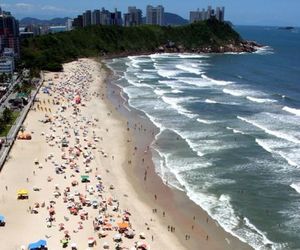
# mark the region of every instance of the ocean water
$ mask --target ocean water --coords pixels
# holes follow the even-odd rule
[[[128,96],[129,105],[143,112],[160,130],[152,147],[157,173],[175,187],[185,191],[190,198],[209,213],[226,230],[257,249],[300,249],[300,71],[300,30],[287,31],[269,27],[235,27],[245,39],[257,41],[266,46],[253,54],[236,54],[230,53],[221,55],[211,54],[198,55],[194,54],[156,54],[148,56],[136,56],[106,61],[118,77],[117,83]]]

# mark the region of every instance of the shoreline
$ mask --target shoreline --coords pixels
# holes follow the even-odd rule
[[[152,249],[199,249],[199,245],[204,249],[252,249],[222,229],[198,206],[188,199],[184,193],[166,186],[155,172],[150,147],[155,135],[159,131],[139,111],[123,108],[124,99],[120,94],[117,86],[113,84],[114,76],[97,61],[90,59],[82,59],[64,65],[65,71],[58,73],[47,73],[46,80],[37,97],[40,101],[30,111],[23,125],[32,135],[32,141],[16,140],[0,175],[0,189],[2,193],[0,201],[0,212],[7,220],[6,226],[0,229],[0,240],[4,242],[3,250],[20,249],[20,245],[26,245],[39,239],[47,239],[49,249],[62,249],[60,242],[66,229],[70,234],[72,242],[76,242],[79,249],[86,249],[88,237],[94,237],[101,247],[107,241],[112,250],[114,245],[113,237],[116,231],[109,231],[106,238],[97,238],[98,231],[93,230],[93,223],[99,215],[100,210],[84,206],[84,211],[89,212],[85,219],[70,214],[62,197],[53,197],[57,187],[62,191],[69,187],[72,193],[80,192],[92,200],[94,196],[87,193],[87,185],[96,186],[99,182],[97,175],[101,174],[101,182],[106,189],[98,194],[98,200],[109,200],[111,196],[120,203],[120,209],[115,213],[109,206],[109,213],[112,223],[116,223],[120,215],[118,211],[129,210],[132,215],[129,220],[137,234],[132,241],[124,237],[122,245],[130,248],[138,238],[139,233],[143,232]],[[76,156],[70,155],[69,163],[65,162],[65,151],[61,144],[61,138],[67,134],[72,146],[78,139],[84,146],[89,139],[93,141],[93,149],[85,145],[84,152],[92,155],[90,177],[92,181],[88,184],[81,183],[70,187],[70,182],[76,178],[80,181],[80,175],[84,174],[85,158],[80,154]],[[46,221],[50,204],[54,204],[56,219],[49,228]],[[29,200],[16,200],[16,191],[22,188],[29,189]],[[80,91],[84,104],[76,106],[73,102],[73,94]],[[49,83],[49,78],[54,78],[53,93],[47,94],[43,90]],[[83,83],[75,77],[78,72],[88,72]],[[65,174],[55,174],[56,166],[65,165]],[[30,212],[37,202],[45,205],[36,209],[37,213]],[[78,164],[80,172],[68,165],[74,161]],[[54,119],[49,122],[42,122],[47,116]],[[66,228],[61,231],[58,226],[63,222]],[[76,137],[76,127],[80,132]],[[70,81],[71,87],[65,84]],[[187,241],[186,235],[191,236]],[[39,190],[34,192],[36,186]],[[83,227],[78,226],[79,221]],[[52,140],[46,139],[53,136]],[[57,101],[61,104],[53,104]],[[49,183],[49,175],[52,179]],[[37,158],[39,163],[35,164]]]
[[[145,158],[145,162],[141,160],[143,152],[140,152],[140,158],[137,155],[135,171],[128,173],[129,178],[132,182],[137,192],[141,187],[143,192],[148,195],[142,199],[155,209],[159,208],[157,213],[161,222],[167,227],[177,220],[176,227],[176,235],[182,244],[188,249],[199,249],[199,243],[203,249],[253,249],[252,247],[235,236],[225,230],[219,225],[217,221],[213,220],[207,212],[189,198],[186,193],[170,186],[166,184],[156,172],[154,163],[152,158],[152,154],[147,154]],[[155,141],[155,135],[159,133],[159,129],[153,124],[144,113],[129,106],[127,96],[120,87],[113,83],[116,77],[111,69],[106,69],[110,72],[108,81],[110,85],[108,89],[108,98],[123,116],[130,121],[143,125],[147,130],[152,129],[152,134],[146,136],[146,140],[141,139],[144,135],[137,131],[133,131],[133,136],[138,141],[138,145],[142,143],[150,147]],[[147,179],[145,182],[145,173],[144,162],[148,166],[147,171]],[[123,109],[120,109],[120,100],[123,100]],[[143,196],[142,191],[139,196]],[[142,168],[137,166],[143,166]]]

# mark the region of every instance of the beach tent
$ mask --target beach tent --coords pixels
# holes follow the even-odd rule
[[[0,215],[0,226],[5,226],[5,217],[2,215]]]
[[[28,190],[24,189],[20,189],[20,191],[19,189],[17,193],[18,199],[24,198],[28,198]]]
[[[40,240],[34,243],[30,243],[28,246],[28,250],[42,250],[47,249],[47,242],[44,240]]]

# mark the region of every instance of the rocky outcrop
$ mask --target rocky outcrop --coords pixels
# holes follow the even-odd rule
[[[163,53],[224,53],[228,52],[241,53],[241,52],[252,53],[256,51],[259,47],[263,46],[254,41],[242,41],[238,43],[233,42],[228,44],[219,46],[213,45],[209,45],[197,48],[186,48],[182,45],[177,45],[174,43],[170,42],[157,48],[158,49],[154,52]]]

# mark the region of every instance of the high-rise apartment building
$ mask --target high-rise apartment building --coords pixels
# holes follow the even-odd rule
[[[114,25],[121,25],[123,24],[122,15],[121,11],[118,11],[116,8],[114,13],[113,11],[111,14],[111,24]]]
[[[221,22],[224,22],[225,10],[224,6],[223,8],[217,7],[215,11],[211,6],[208,6],[207,10],[204,9],[203,8],[201,12],[199,9],[196,11],[191,11],[190,14],[190,23],[192,23],[198,21],[202,21],[212,19],[210,18],[215,18]]]
[[[66,31],[71,31],[72,29],[72,27],[73,19],[69,18],[66,20]]]
[[[109,11],[104,8],[103,7],[100,13],[100,24],[103,25],[110,25],[111,23],[111,15],[110,11]]]
[[[92,25],[99,25],[100,23],[100,10],[94,10],[92,13]]]
[[[83,27],[89,26],[92,25],[92,14],[91,10],[87,10],[87,11],[83,13]]]
[[[164,7],[160,5],[156,7],[154,7],[150,5],[148,5],[147,8],[146,18],[146,22],[147,24],[156,25],[160,25],[160,26],[164,25]]]
[[[224,22],[225,11],[225,7],[219,8],[221,7],[217,7],[216,10],[215,15],[216,19],[222,22]]]
[[[16,56],[19,56],[19,22],[12,16],[10,12],[7,12],[3,11],[0,7],[0,52],[3,52],[4,48],[10,48],[14,50]]]
[[[75,18],[74,19],[72,23],[72,28],[82,28],[83,26],[83,15],[79,15]]]
[[[124,14],[124,26],[130,27],[128,26],[134,26],[141,25],[142,23],[142,10],[138,9],[135,7],[128,7],[128,13]]]

